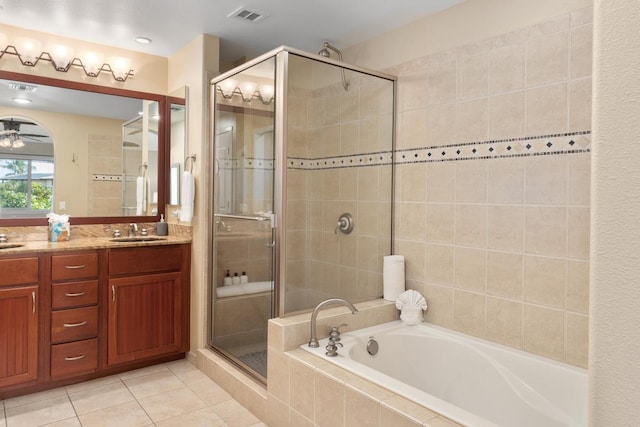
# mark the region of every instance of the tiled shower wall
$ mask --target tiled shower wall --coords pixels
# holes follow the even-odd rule
[[[285,303],[286,312],[310,308],[327,297],[343,297],[355,302],[382,297],[382,256],[390,254],[391,170],[392,118],[393,95],[391,82],[347,71],[346,76],[352,86],[347,92],[339,81],[321,88],[290,85],[288,116],[287,184],[287,277]],[[344,212],[352,213],[355,221],[354,231],[350,234],[335,233],[338,217]],[[326,73],[341,78],[337,68],[332,67]],[[292,60],[290,74],[299,71]]]
[[[582,367],[587,367],[591,94],[592,12],[589,8],[502,36],[414,60],[387,71],[399,76],[396,188],[395,253],[405,255],[407,286],[424,293],[429,303],[426,321]]]
[[[117,216],[122,214],[122,184],[121,180],[122,174],[122,140],[121,136],[89,134],[88,139],[88,174],[89,186],[87,208],[88,216]],[[95,179],[96,174],[101,178]]]

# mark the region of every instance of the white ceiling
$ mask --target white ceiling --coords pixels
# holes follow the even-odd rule
[[[0,0],[0,22],[39,31],[162,56],[169,56],[200,34],[211,34],[221,38],[221,56],[223,60],[234,61],[243,57],[253,57],[282,45],[317,53],[325,40],[340,48],[350,46],[456,4],[464,0],[190,0]],[[263,14],[265,18],[255,24],[226,16],[241,7]],[[149,45],[140,45],[133,40],[138,36],[150,37],[154,42]]]

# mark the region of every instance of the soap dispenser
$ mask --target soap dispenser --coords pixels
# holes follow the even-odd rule
[[[237,272],[235,272],[233,277],[232,278],[232,283],[233,285],[240,284],[240,278]]]
[[[165,221],[164,218],[164,214],[161,214],[161,218],[160,222],[157,223],[156,228],[156,234],[159,236],[164,236],[168,235],[168,225]]]
[[[223,280],[223,284],[224,286],[228,286],[232,285],[232,279],[230,275],[230,271],[228,270],[226,270],[226,275]]]
[[[243,271],[241,276],[240,277],[240,283],[243,284],[248,283],[248,275]]]

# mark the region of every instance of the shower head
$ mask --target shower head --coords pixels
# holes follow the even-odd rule
[[[341,51],[327,42],[325,42],[322,49],[318,53],[320,56],[329,58],[331,55],[330,50],[338,54],[339,60],[343,61],[342,55]],[[346,80],[343,67],[340,70],[345,91],[349,91],[350,87],[350,83]]]
[[[325,43],[324,47],[318,52],[318,54],[324,57],[330,57],[330,53],[328,49],[327,50],[328,43]]]

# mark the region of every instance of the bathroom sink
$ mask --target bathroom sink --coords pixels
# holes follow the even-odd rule
[[[0,243],[0,250],[5,249],[17,248],[25,246],[23,245],[25,244],[15,243]]]
[[[136,236],[134,237],[126,237],[112,238],[111,240],[112,242],[123,243],[150,242],[157,241],[166,240],[166,237],[150,236]]]

